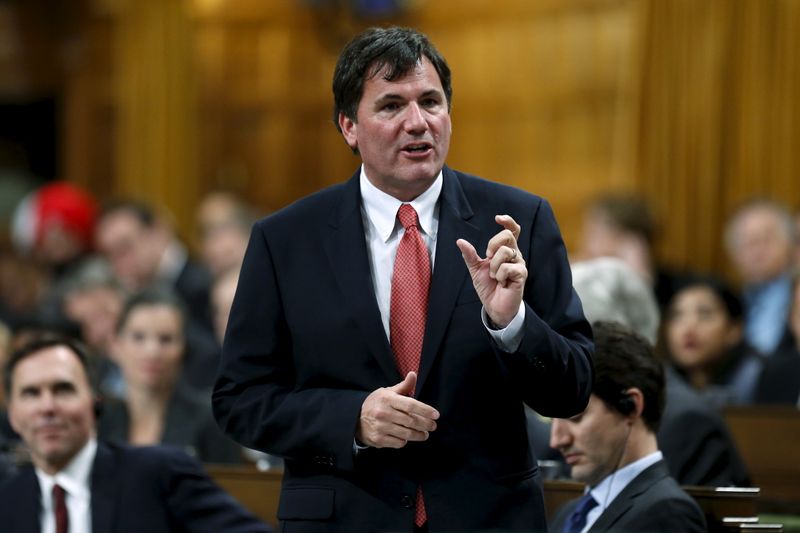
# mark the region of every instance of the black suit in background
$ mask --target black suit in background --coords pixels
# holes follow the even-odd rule
[[[680,377],[671,368],[667,368],[665,373],[666,381],[666,403],[657,435],[658,445],[663,454],[671,475],[682,485],[719,486],[750,486],[751,482],[749,474],[723,417]]]
[[[444,168],[439,211],[439,224],[427,322],[415,398],[439,410],[438,427],[426,442],[411,442],[401,449],[366,449],[354,455],[354,439],[362,403],[373,390],[402,382],[386,335],[374,293],[363,226],[358,172],[346,183],[321,191],[255,224],[228,324],[219,376],[214,390],[214,411],[221,426],[240,443],[285,458],[285,472],[278,514],[288,532],[344,531],[348,532],[412,531],[416,486],[422,485],[430,531],[497,529],[536,531],[546,529],[540,475],[528,444],[523,401],[544,415],[569,417],[585,409],[592,379],[591,330],[572,287],[566,251],[549,205],[541,197]],[[460,237],[470,241],[481,254],[500,227],[493,221],[496,214],[510,214],[522,227],[518,243],[529,272],[524,294],[526,309],[523,341],[515,354],[499,351],[480,321],[481,305],[455,241]]]
[[[703,513],[697,504],[669,475],[666,464],[660,460],[643,471],[630,482],[617,496],[589,529],[590,533],[612,532],[619,533],[698,533],[707,531]],[[575,499],[560,508],[551,524],[551,532],[556,533],[561,532],[567,519],[579,500]]]
[[[91,474],[91,521],[93,533],[267,533],[271,530],[242,507],[211,480],[198,463],[179,450],[162,447],[131,448],[99,442]],[[40,531],[39,517],[41,495],[37,477],[32,465],[21,469],[18,474],[0,485],[0,526],[4,533],[36,533]]]
[[[162,435],[159,443],[179,447],[203,463],[242,463],[242,448],[223,433],[213,419],[208,398],[204,400],[188,388],[179,386],[173,393],[166,410]],[[112,442],[129,443],[130,417],[127,405],[123,400],[109,399],[104,403],[102,416],[98,420],[98,434],[101,439]]]
[[[789,345],[774,354],[766,360],[759,381],[756,394],[756,404],[780,404],[796,406],[800,405],[800,353],[794,345]]]

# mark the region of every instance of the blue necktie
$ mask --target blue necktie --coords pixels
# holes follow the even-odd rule
[[[588,513],[598,504],[591,495],[591,493],[586,493],[579,501],[573,512],[569,516],[567,521],[564,526],[563,533],[579,533],[586,525]]]

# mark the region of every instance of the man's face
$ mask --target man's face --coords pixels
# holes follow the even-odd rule
[[[740,215],[735,227],[735,244],[732,251],[732,257],[743,279],[749,283],[759,283],[774,279],[785,272],[789,266],[792,259],[792,243],[787,231],[778,215],[770,209],[765,207],[755,207]]]
[[[53,474],[64,468],[82,448],[95,433],[94,400],[84,368],[73,351],[63,345],[46,348],[23,359],[14,367],[9,405],[9,418],[12,426],[29,447],[34,464],[46,472]]]
[[[424,57],[407,74],[393,81],[384,80],[383,70],[365,81],[362,96],[357,111],[357,121],[352,120],[340,114],[339,125],[349,146],[359,151],[368,178],[378,189],[403,201],[409,201],[418,196],[432,184],[444,164],[449,148],[451,124],[447,101],[439,76],[430,61]]]
[[[559,450],[571,468],[571,477],[592,487],[596,485],[620,466],[629,430],[624,417],[608,408],[602,400],[592,394],[587,408],[583,414],[567,419],[552,419],[550,446]]]
[[[144,225],[133,215],[123,211],[110,213],[102,218],[98,226],[96,234],[97,248],[108,260],[116,277],[129,288],[136,289],[147,285],[156,271],[158,259],[155,255],[152,234],[153,230]]]
[[[63,310],[68,318],[80,325],[83,338],[88,345],[97,353],[106,357],[110,352],[110,348],[117,320],[124,304],[121,292],[114,288],[106,286],[95,286],[69,293],[64,297]]]

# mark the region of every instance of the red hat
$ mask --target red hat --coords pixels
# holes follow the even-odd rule
[[[78,238],[85,249],[90,249],[93,242],[95,223],[99,209],[97,201],[87,192],[73,184],[65,182],[54,182],[42,186],[24,198],[15,211],[13,222],[13,235],[15,243],[25,250],[40,245],[45,234],[51,227],[58,227],[69,232]]]

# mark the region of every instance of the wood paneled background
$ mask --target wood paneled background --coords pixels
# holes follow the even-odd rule
[[[640,192],[650,202],[662,228],[659,250],[662,259],[677,266],[726,270],[720,235],[726,216],[739,201],[753,195],[776,197],[800,208],[800,2],[793,0],[407,0],[405,13],[387,20],[358,20],[341,0],[85,0],[69,12],[45,9],[46,0],[13,3],[33,32],[62,28],[50,42],[58,59],[40,70],[41,83],[57,89],[63,105],[61,168],[66,179],[82,183],[102,196],[134,194],[171,209],[184,236],[191,237],[194,206],[203,193],[219,185],[239,190],[262,209],[275,210],[304,195],[349,176],[358,163],[332,125],[330,78],[339,49],[356,31],[371,24],[409,24],[427,33],[449,62],[454,73],[453,132],[449,165],[541,194],[552,202],[569,247],[577,246],[584,206],[597,193],[613,190]]]

